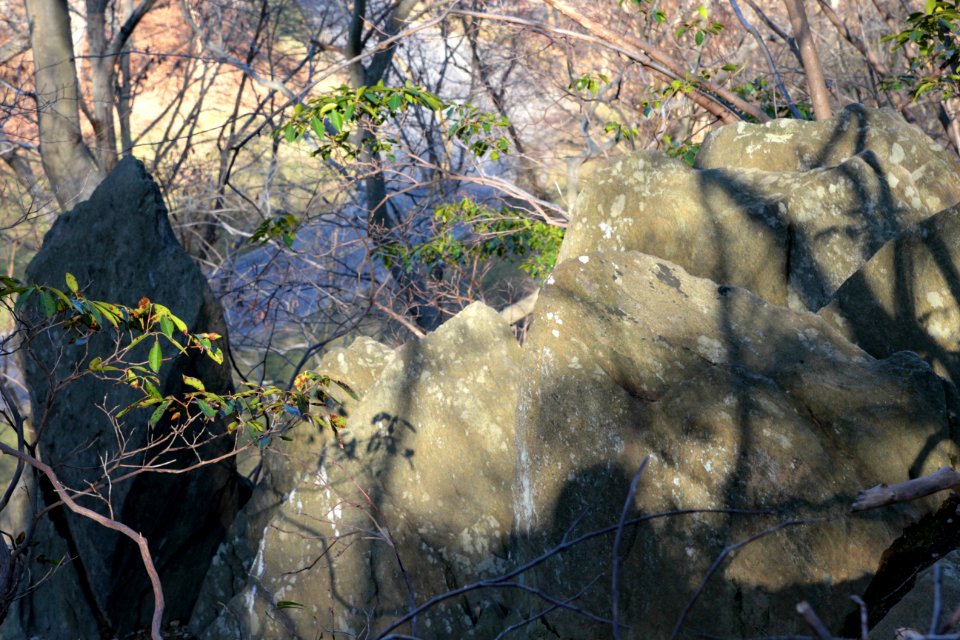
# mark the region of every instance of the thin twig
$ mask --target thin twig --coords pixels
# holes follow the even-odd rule
[[[803,119],[803,115],[799,111],[789,93],[777,68],[772,55],[765,43],[762,36],[756,28],[746,19],[741,10],[737,0],[729,0],[731,6],[742,25],[749,34],[755,39],[764,55],[768,65],[775,79],[776,84],[783,96],[792,115],[796,119]]]
[[[860,616],[860,627],[861,635],[860,640],[868,640],[868,636],[869,632],[868,627],[868,613],[866,605],[863,599],[858,596],[854,595],[849,598],[858,605]]]
[[[38,460],[25,451],[21,452],[0,442],[0,453],[17,457],[44,474],[51,483],[55,491],[68,509],[105,527],[118,532],[132,540],[138,546],[144,567],[148,574],[153,592],[155,604],[151,627],[151,640],[162,640],[161,629],[164,606],[164,598],[161,583],[155,566],[153,562],[146,538],[123,523],[108,518],[75,502],[50,466]]]
[[[637,489],[639,481],[649,460],[649,456],[645,456],[632,479],[628,493],[624,501],[621,515],[615,535],[612,553],[611,580],[611,626],[615,640],[620,640],[619,582],[621,562],[620,549],[625,523]]]
[[[939,630],[939,621],[942,611],[942,565],[939,559],[933,566],[934,596],[933,609],[929,629],[929,635],[937,634]]]
[[[418,615],[444,601],[478,589],[506,586],[509,580],[528,571],[552,558],[594,538],[615,533],[620,525],[614,525],[589,532],[571,540],[566,540],[535,558],[497,577],[478,581],[433,597],[422,604],[415,610],[398,619],[382,632],[377,640],[383,640],[393,631],[409,621],[413,615]],[[625,522],[624,526],[632,526],[667,517],[700,514],[751,515],[774,515],[774,511],[768,510],[719,509],[684,509],[665,512],[661,512],[633,518]],[[777,529],[796,524],[802,524],[806,522],[790,522],[780,524]]]
[[[892,485],[882,484],[860,491],[852,507],[852,511],[861,511],[913,500],[941,491],[954,488],[960,486],[960,472],[948,467],[941,467],[935,473]]]
[[[796,605],[797,611],[815,634],[818,640],[834,640],[832,635],[817,615],[810,604],[806,601],[802,601]]]
[[[731,553],[757,540],[789,527],[809,524],[810,520],[800,520],[792,519],[760,532],[732,545],[725,546],[703,577],[699,586],[682,611],[670,636],[671,640],[675,639],[678,635],[686,617],[706,588],[707,582]]]

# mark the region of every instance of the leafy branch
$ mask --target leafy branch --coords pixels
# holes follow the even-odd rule
[[[423,87],[407,82],[401,87],[388,87],[381,81],[375,85],[352,88],[344,85],[307,100],[306,104],[295,105],[292,116],[280,130],[285,139],[291,143],[309,137],[317,144],[313,154],[328,159],[335,156],[351,160],[357,159],[364,151],[374,154],[384,152],[389,154],[398,144],[397,140],[389,135],[365,135],[377,130],[388,121],[400,118],[412,107],[421,108],[436,114],[447,125],[447,137],[461,141],[471,153],[480,159],[488,154],[491,160],[497,160],[500,154],[509,151],[510,144],[507,138],[498,134],[496,130],[508,127],[510,123],[505,116],[486,113],[470,103],[454,103],[446,101]]]
[[[544,279],[553,268],[565,230],[503,209],[495,209],[464,197],[460,202],[440,206],[434,213],[434,231],[432,237],[425,242],[408,247],[395,243],[382,246],[379,253],[388,268],[397,263],[410,272],[416,267],[453,266],[464,267],[473,260],[484,262],[495,258],[520,257],[517,267],[538,281]]]
[[[909,56],[909,72],[896,78],[888,79],[885,84],[893,89],[904,85],[909,86],[916,100],[927,92],[940,91],[943,99],[952,98],[960,84],[960,18],[960,0],[926,0],[924,11],[912,13],[907,19],[907,28],[898,33],[887,36],[882,41],[893,43],[893,50],[903,50],[907,52],[910,46],[914,46],[917,55]]]
[[[46,320],[60,322],[67,332],[69,344],[83,345],[94,335],[109,327],[126,338],[114,352],[106,356],[95,356],[87,363],[86,372],[138,391],[141,397],[116,413],[114,417],[119,419],[136,409],[154,408],[147,423],[151,428],[165,419],[172,423],[187,424],[197,420],[204,422],[225,421],[229,433],[239,432],[250,442],[258,442],[261,448],[268,446],[273,435],[280,432],[284,422],[305,420],[317,426],[330,428],[339,439],[339,432],[345,425],[338,402],[327,393],[332,383],[356,398],[356,394],[348,385],[312,371],[303,372],[296,378],[293,389],[244,383],[244,389],[236,393],[220,394],[207,390],[200,379],[186,375],[180,376],[187,393],[165,395],[161,393],[160,372],[165,363],[177,356],[196,352],[220,365],[224,359],[223,349],[215,344],[222,336],[212,332],[190,333],[186,324],[167,307],[143,297],[135,307],[87,299],[80,290],[75,277],[68,273],[65,278],[67,291],[44,285],[28,285],[14,278],[0,275],[0,300],[17,295],[14,312],[22,310],[32,301],[35,308]],[[133,351],[142,345],[150,344],[145,361]]]

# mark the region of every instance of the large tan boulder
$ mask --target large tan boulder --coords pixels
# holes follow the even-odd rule
[[[886,242],[905,229],[960,200],[960,186],[955,179],[960,166],[950,155],[896,115],[856,107],[844,111],[834,120],[813,123],[787,120],[761,125],[737,124],[721,128],[706,139],[694,168],[650,151],[619,159],[595,175],[591,185],[579,195],[558,262],[595,251],[639,251],[673,261],[695,275],[747,288],[773,303],[815,310],[826,304],[836,289]]]
[[[958,171],[960,164],[955,157],[917,128],[908,124],[897,112],[885,109],[873,109],[854,104],[847,107],[831,119],[813,121],[778,119],[762,124],[739,123],[715,129],[706,136],[693,165],[699,169],[736,168],[769,171],[798,172],[839,165],[845,160],[868,151],[909,169],[920,194],[935,194],[945,199],[956,198],[957,189],[954,185],[942,183],[941,177]]]
[[[190,620],[189,628],[192,633],[201,633],[222,612],[224,604],[244,588],[267,526],[305,474],[315,474],[319,468],[325,444],[329,441],[331,434],[319,431],[311,423],[301,422],[292,426],[284,435],[286,440],[274,439],[272,445],[264,450],[260,462],[262,471],[249,501],[244,505],[218,549],[206,576]],[[345,384],[361,396],[366,394],[395,356],[394,350],[368,337],[358,337],[346,347],[334,348],[325,354],[315,371]],[[354,398],[336,385],[330,385],[329,392],[342,405],[341,409],[348,418],[358,404]]]
[[[918,224],[887,243],[839,288],[830,304],[820,310],[820,314],[852,341],[876,357],[883,357],[900,350],[913,350],[930,363],[937,374],[960,384],[960,207],[954,206]]]
[[[694,277],[672,262],[634,252],[593,253],[560,264],[542,291],[525,347],[518,419],[517,524],[529,556],[589,531],[614,526],[620,519],[630,479],[645,457],[649,459],[627,516],[678,510],[767,510],[771,513],[699,513],[660,518],[623,532],[620,550],[624,563],[618,585],[612,585],[613,530],[547,562],[530,577],[530,585],[560,600],[578,595],[579,609],[601,615],[611,610],[611,592],[617,592],[627,638],[667,638],[725,544],[734,544],[791,519],[802,522],[757,539],[723,562],[685,618],[684,633],[728,637],[748,637],[805,632],[794,608],[797,601],[808,599],[835,629],[847,613],[848,595],[864,589],[884,549],[898,536],[905,523],[930,509],[931,501],[902,505],[878,515],[851,515],[848,509],[859,489],[934,470],[958,453],[944,384],[919,357],[907,352],[878,361],[847,341],[821,317],[769,304],[745,290]],[[562,637],[610,637],[610,626],[568,610],[550,613],[546,623]]]
[[[476,302],[431,334],[400,349],[349,417],[343,448],[331,441],[323,451],[319,468],[302,479],[267,526],[246,586],[202,637],[316,638],[321,632],[332,637],[373,636],[408,611],[411,603],[504,570],[513,517],[510,488],[515,476],[514,429],[520,349],[509,326],[494,310]],[[417,619],[417,635],[437,638],[492,637],[489,624],[498,629],[506,606],[501,595],[482,591],[438,605]]]

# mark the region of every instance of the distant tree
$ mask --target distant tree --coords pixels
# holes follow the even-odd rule
[[[118,148],[115,124],[119,63],[124,46],[139,22],[154,4],[154,0],[143,0],[137,7],[125,12],[111,2],[113,33],[108,30],[107,0],[86,0],[86,25],[91,77],[91,104],[87,114],[94,131],[95,147],[92,151],[84,141],[80,124],[81,97],[67,0],[28,0],[27,7],[35,74],[35,94],[39,125],[40,155],[52,190],[61,208],[67,209],[78,201],[86,199],[118,160]],[[120,112],[120,119],[127,119],[130,113]]]

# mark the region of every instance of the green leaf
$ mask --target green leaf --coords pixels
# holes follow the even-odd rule
[[[329,113],[328,117],[331,123],[331,124],[338,133],[342,131],[343,123],[343,118],[342,114],[338,111],[333,110]]]
[[[200,399],[197,399],[197,405],[207,418],[213,418],[217,416],[217,411],[211,407],[208,403]]]
[[[97,371],[101,369],[102,358],[98,356],[91,360],[88,366],[89,370],[93,371]]]
[[[937,5],[937,0],[926,0],[925,5],[925,14],[932,14]]]
[[[76,278],[71,273],[67,272],[65,276],[66,285],[71,292],[75,294],[78,292],[78,284]]]
[[[103,318],[107,320],[114,328],[118,328],[118,320],[121,316],[114,305],[92,301],[90,303],[92,307],[97,309]]]
[[[148,426],[153,427],[160,421],[172,402],[172,399],[167,398],[154,411],[151,415],[148,421]]]
[[[349,396],[355,400],[360,400],[360,396],[355,390],[345,383],[337,380],[332,380],[335,384],[345,391]]]
[[[56,314],[56,304],[53,296],[47,291],[41,291],[40,296],[39,303],[41,310],[46,317],[49,318]]]
[[[167,338],[171,338],[174,330],[174,325],[170,317],[166,316],[162,316],[159,322],[161,331]]]
[[[184,383],[200,391],[205,391],[205,388],[201,380],[197,378],[185,375],[183,375],[182,378]]]
[[[14,306],[14,311],[18,311],[29,299],[34,293],[37,290],[33,288],[28,288],[18,296],[18,298]]]
[[[159,372],[162,362],[162,351],[158,340],[156,340],[149,353],[148,360],[150,368],[155,372]]]
[[[703,44],[705,37],[705,33],[702,31],[697,31],[695,35],[695,41],[697,46],[699,46]]]
[[[708,14],[707,7],[703,5],[702,5],[697,8],[698,13],[702,16],[702,18],[706,19],[708,18]]]
[[[154,384],[150,380],[142,379],[143,387],[147,392],[150,397],[157,399],[162,399],[162,395]]]
[[[279,609],[304,608],[303,604],[293,601],[285,600],[281,600],[276,603],[276,608]]]

